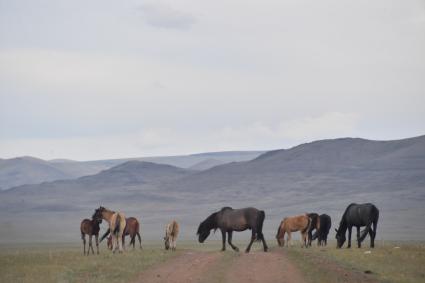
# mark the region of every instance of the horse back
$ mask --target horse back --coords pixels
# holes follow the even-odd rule
[[[370,203],[367,203],[363,204],[352,204],[348,207],[344,216],[345,220],[346,221],[348,225],[357,226],[364,226],[368,225],[368,223],[377,221],[379,217],[379,211],[375,205]]]

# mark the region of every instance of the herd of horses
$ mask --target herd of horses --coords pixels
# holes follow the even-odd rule
[[[229,207],[224,207],[220,210],[213,213],[200,223],[197,232],[198,240],[201,244],[206,240],[212,231],[220,230],[222,235],[222,251],[226,251],[226,240],[233,250],[240,251],[232,242],[233,232],[251,230],[251,239],[244,252],[249,252],[254,241],[261,241],[265,252],[269,250],[262,231],[265,218],[265,212],[252,207],[237,209]],[[135,249],[135,238],[138,237],[139,244],[141,249],[140,224],[136,218],[132,217],[126,218],[123,213],[110,210],[100,206],[94,213],[91,219],[84,219],[81,223],[80,229],[84,247],[84,255],[89,254],[90,250],[94,253],[91,237],[95,237],[97,251],[99,255],[99,239],[100,225],[104,219],[110,226],[100,239],[101,241],[108,236],[108,248],[115,252],[122,252],[125,245],[125,236],[129,235],[131,239],[130,243]],[[284,218],[279,224],[276,237],[279,246],[285,246],[285,234],[287,235],[286,246],[292,245],[290,233],[299,231],[301,233],[302,247],[310,247],[313,241],[317,239],[317,246],[326,246],[329,232],[332,224],[330,216],[326,214],[306,213],[299,215]],[[370,247],[373,248],[376,235],[379,212],[376,206],[370,203],[360,204],[352,203],[345,209],[336,232],[337,248],[341,248],[345,242],[348,229],[348,243],[347,248],[351,248],[351,235],[353,226],[357,228],[357,244],[359,249],[366,236],[370,234]],[[179,232],[179,224],[174,220],[166,225],[164,240],[165,249],[176,250],[176,243]],[[85,235],[89,235],[89,246],[86,254],[86,242]],[[360,232],[361,227],[366,228]]]

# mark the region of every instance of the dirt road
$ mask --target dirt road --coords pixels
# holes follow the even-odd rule
[[[287,250],[278,248],[275,248],[266,253],[259,251],[254,251],[248,254],[241,252],[228,251],[224,252],[214,251],[196,251],[192,250],[180,251],[179,255],[140,274],[135,282],[140,283],[240,283],[253,283],[257,282],[266,283],[306,283],[306,279],[294,263],[287,257]],[[362,282],[372,283],[377,281],[367,275],[345,268],[334,262],[317,258],[313,258],[313,264],[321,267],[315,272],[326,273],[333,273],[333,277],[332,282],[347,282],[351,283]],[[329,282],[322,277],[312,277],[310,273],[309,282]]]
[[[273,251],[266,253],[259,251],[248,253],[221,252],[185,251],[180,255],[141,274],[138,278],[136,282],[145,283],[197,283],[230,282],[234,283],[243,282],[259,282],[268,283],[285,282],[289,283],[296,282],[304,282],[303,277],[295,267],[285,256],[283,252],[279,251]]]

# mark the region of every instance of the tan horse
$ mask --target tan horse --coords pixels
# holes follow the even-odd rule
[[[179,225],[174,219],[172,222],[168,223],[166,227],[164,241],[166,251],[167,250],[170,248],[174,251],[176,250],[176,242],[179,231]]]
[[[115,212],[100,206],[95,212],[92,219],[102,219],[106,220],[109,224],[109,230],[112,231],[111,236],[112,236],[113,252],[115,253],[117,249],[121,252],[123,251],[123,247],[121,239],[122,239],[125,229],[126,223],[126,219],[124,214],[119,212]]]
[[[130,241],[130,246],[133,245],[133,251],[135,248],[135,240],[136,236],[138,237],[139,245],[140,245],[140,249],[142,249],[140,233],[140,225],[138,220],[134,217],[128,217],[130,218],[126,218],[126,225],[122,239],[122,243],[124,248],[125,248],[125,236],[129,235],[131,240]],[[109,236],[107,240],[107,246],[111,251],[113,247],[112,242],[112,236]],[[103,236],[102,236],[100,241],[101,241],[110,234],[110,230],[108,229]]]
[[[276,237],[279,246],[284,246],[285,243],[284,238],[286,232],[287,234],[287,246],[292,245],[291,240],[291,232],[301,231],[302,239],[302,246],[307,247],[307,235],[311,224],[311,220],[306,213],[305,215],[301,215],[290,217],[284,218],[280,223]]]

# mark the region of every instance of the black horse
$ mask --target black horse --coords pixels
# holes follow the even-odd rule
[[[220,229],[222,234],[222,251],[225,251],[226,247],[226,231],[228,235],[228,244],[236,251],[240,250],[232,244],[232,235],[233,231],[244,231],[251,228],[252,232],[251,240],[245,251],[248,253],[250,250],[254,240],[262,240],[264,251],[266,252],[268,248],[262,232],[263,223],[265,218],[265,212],[252,207],[240,209],[234,209],[230,207],[224,207],[219,211],[212,214],[203,221],[199,226],[197,233],[199,236],[199,242],[203,243],[209,235],[211,230]]]
[[[327,244],[327,237],[329,233],[329,231],[331,227],[331,218],[329,215],[325,214],[321,214],[319,217],[319,224],[320,222],[319,229],[312,235],[312,240],[314,240],[318,238],[318,245],[321,246],[326,246]]]
[[[348,248],[352,247],[351,246],[351,235],[353,225],[357,228],[357,236],[358,248],[362,247],[361,246],[361,242],[366,238],[367,234],[370,234],[370,247],[373,248],[374,246],[374,240],[376,235],[377,225],[379,217],[379,211],[376,206],[370,203],[359,204],[351,203],[346,209],[342,217],[339,228],[334,230],[338,233],[336,234],[337,244],[337,248],[341,248],[346,240],[345,235],[348,228]],[[362,226],[366,226],[365,230],[360,233],[360,227],[364,227]]]
[[[320,225],[319,215],[316,213],[308,213],[307,216],[311,219],[311,223],[308,230],[308,244],[306,245],[310,246],[313,239],[313,230],[316,230],[316,234],[319,229]]]

